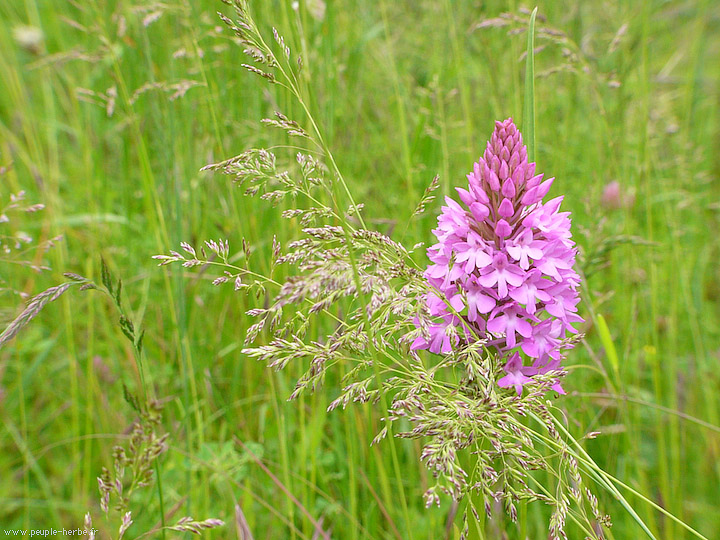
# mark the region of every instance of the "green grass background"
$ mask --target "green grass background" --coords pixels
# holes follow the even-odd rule
[[[61,2],[46,0],[6,0],[0,4],[0,165],[14,165],[0,180],[2,197],[21,189],[48,208],[22,225],[39,239],[63,233],[66,241],[45,255],[54,271],[40,276],[5,264],[0,272],[16,288],[34,294],[59,281],[64,270],[99,278],[99,254],[124,281],[124,302],[145,327],[146,371],[157,396],[167,398],[164,427],[171,433],[171,449],[161,462],[165,509],[174,516],[220,517],[229,524],[209,537],[234,539],[233,508],[239,503],[256,538],[312,538],[314,528],[299,506],[332,529],[332,538],[443,538],[449,504],[425,511],[421,498],[430,474],[418,463],[419,444],[395,442],[404,475],[394,477],[387,442],[369,447],[383,412],[369,406],[324,412],[340,388],[332,377],[317,395],[287,403],[301,365],[276,374],[239,353],[249,319],[243,313],[258,301],[210,284],[212,274],[157,268],[150,256],[209,238],[228,238],[235,254],[244,236],[253,248],[253,268],[267,272],[273,234],[283,243],[298,236],[299,227],[259,200],[247,199],[223,177],[199,172],[200,167],[251,147],[289,144],[282,132],[258,126],[277,109],[302,122],[300,110],[283,92],[239,67],[246,59],[214,12],[227,7],[212,0]],[[557,178],[551,194],[565,194],[564,208],[573,212],[575,236],[584,253],[602,255],[604,264],[588,278],[583,294],[586,341],[569,355],[568,396],[558,400],[577,438],[594,429],[603,435],[584,445],[599,465],[713,539],[720,537],[720,431],[696,424],[692,417],[720,426],[720,281],[718,236],[720,201],[720,9],[709,1],[543,2],[537,26],[563,31],[568,41],[536,37],[537,169]],[[440,174],[442,192],[451,194],[483,150],[496,119],[522,116],[525,35],[494,27],[472,30],[476,23],[522,7],[513,1],[329,1],[323,19],[313,18],[308,0],[295,11],[289,1],[250,2],[262,30],[276,26],[294,52],[302,54],[311,107],[367,219],[381,231],[399,233],[431,177]],[[135,417],[123,398],[122,383],[137,391],[139,379],[131,348],[119,332],[113,307],[98,294],[71,292],[49,307],[12,343],[0,350],[0,528],[79,527],[88,509],[105,535],[116,533],[117,519],[106,525],[99,509],[96,478]],[[472,538],[546,538],[547,511],[538,504],[521,509],[521,525],[510,524],[497,512]],[[132,538],[158,523],[160,513],[154,487],[133,501],[135,523],[126,536]],[[627,497],[658,538],[670,540],[691,538],[687,532],[631,496]],[[603,495],[600,504],[612,514],[614,539],[642,538],[642,532],[614,501]],[[426,216],[410,224],[403,243],[430,242],[438,201]],[[27,51],[14,40],[12,29],[24,23],[41,28],[45,38],[38,51]],[[614,179],[635,202],[620,209],[602,205],[602,189]],[[248,443],[277,478],[276,484],[232,438]],[[195,84],[180,98],[167,86],[184,81]],[[609,339],[600,339],[596,313],[608,323]],[[13,297],[3,296],[5,313],[16,306]],[[648,245],[620,241],[630,236],[647,240]],[[631,400],[599,398],[597,392],[627,397]],[[146,26],[142,21],[156,11],[160,17]]]

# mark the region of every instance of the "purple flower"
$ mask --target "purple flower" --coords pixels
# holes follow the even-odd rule
[[[458,342],[457,337],[453,340],[448,333],[448,327],[452,326],[454,317],[446,315],[440,323],[432,324],[429,329],[430,339],[420,336],[412,343],[411,350],[428,349],[434,353],[441,353],[446,354],[452,351],[453,341]]]
[[[473,322],[477,321],[480,314],[484,314],[490,312],[496,307],[497,303],[496,299],[488,294],[488,289],[479,284],[477,276],[471,276],[463,287],[466,292],[468,311],[468,319]]]
[[[542,248],[544,243],[534,240],[533,230],[529,228],[523,231],[514,239],[508,241],[506,249],[509,255],[514,259],[519,262],[522,269],[527,270],[530,265],[529,258],[536,260],[540,260],[543,256]]]
[[[504,334],[506,337],[506,343],[511,348],[515,347],[517,343],[516,338],[518,333],[525,338],[530,338],[532,335],[532,326],[529,321],[523,317],[528,314],[517,304],[513,302],[509,302],[493,310],[491,317],[487,323],[487,330],[495,334]]]
[[[439,319],[426,329],[427,334],[414,340],[412,350],[427,349],[434,353],[446,354],[459,345],[481,338],[503,358],[507,358],[504,370],[506,375],[498,380],[499,387],[513,387],[520,394],[524,385],[532,382],[535,375],[558,371],[568,335],[576,332],[572,324],[583,320],[577,314],[579,275],[573,270],[576,250],[571,237],[569,212],[560,212],[561,196],[542,203],[554,180],[535,173],[535,164],[527,162],[527,150],[512,119],[496,122],[494,132],[482,156],[467,176],[468,188],[456,188],[461,204],[447,196],[434,234],[439,242],[427,250],[431,263],[424,275],[435,291],[427,294],[426,303],[430,315]],[[564,393],[557,380],[552,389]]]
[[[521,395],[524,384],[532,382],[530,377],[538,373],[537,368],[523,366],[522,361],[519,354],[515,353],[511,357],[507,362],[503,369],[508,374],[498,380],[498,385],[503,388],[513,386],[516,390],[517,394]]]
[[[525,280],[520,286],[510,291],[511,298],[521,304],[525,305],[528,314],[533,315],[537,309],[537,300],[547,303],[553,298],[544,290],[551,286],[551,282],[541,277],[542,275],[538,269],[532,269],[526,273]]]
[[[508,294],[508,284],[515,286],[521,285],[523,281],[523,275],[521,270],[516,266],[508,262],[507,255],[501,251],[497,251],[492,260],[492,264],[483,271],[479,280],[480,284],[485,287],[490,287],[497,286],[497,291],[500,298],[505,298]]]
[[[494,259],[487,252],[487,248],[485,243],[479,235],[473,231],[470,231],[467,236],[467,241],[463,242],[458,242],[453,246],[457,253],[454,261],[459,262],[467,261],[464,267],[464,272],[471,275],[475,268],[482,269],[491,263]]]

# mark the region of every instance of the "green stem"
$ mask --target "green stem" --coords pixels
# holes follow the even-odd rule
[[[528,36],[526,58],[525,85],[524,111],[523,120],[523,129],[524,141],[527,147],[528,162],[535,162],[535,105],[534,82],[534,37],[535,21],[538,9],[536,6],[531,15],[528,28]]]

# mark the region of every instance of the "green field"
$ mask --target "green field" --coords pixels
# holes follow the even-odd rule
[[[421,442],[399,439],[369,445],[386,415],[378,403],[325,411],[341,390],[342,365],[328,375],[322,388],[291,403],[287,399],[306,366],[292,363],[278,373],[242,353],[250,308],[262,306],[277,290],[257,295],[210,283],[220,274],[212,268],[158,267],[152,256],[211,239],[228,239],[232,260],[246,263],[243,239],[249,244],[253,271],[268,275],[274,235],[283,246],[302,235],[300,222],[280,217],[294,202],[271,203],[247,196],[225,176],[199,169],[252,148],[274,148],[280,165],[292,163],[299,140],[260,122],[278,111],[304,124],[308,116],[288,92],[243,69],[246,57],[216,13],[233,14],[220,0],[105,0],[101,1],[3,0],[0,7],[0,215],[13,194],[25,190],[27,204],[44,203],[42,212],[8,213],[9,223],[0,223],[0,244],[12,244],[0,257],[0,315],[3,329],[24,307],[19,292],[32,295],[65,281],[64,271],[101,281],[101,256],[115,279],[122,278],[122,305],[128,318],[145,331],[140,372],[131,341],[124,337],[112,299],[96,291],[71,290],[50,304],[0,352],[0,535],[16,530],[78,529],[89,511],[101,538],[116,538],[121,516],[101,512],[97,478],[113,461],[113,446],[127,444],[136,415],[123,390],[140,398],[145,391],[165,403],[159,433],[169,433],[169,449],[157,462],[161,482],[137,491],[130,502],[134,522],[123,538],[132,538],[186,516],[223,519],[225,526],[202,534],[209,538],[249,538],[238,524],[245,523],[256,539],[459,539],[463,501],[453,525],[450,500],[426,510],[422,496],[433,476],[420,461]],[[548,396],[565,414],[569,431],[579,439],[592,430],[601,434],[582,445],[603,469],[710,540],[720,538],[720,226],[720,6],[711,0],[608,2],[585,1],[540,3],[535,42],[536,157],[538,170],[556,178],[550,196],[564,195],[581,252],[583,340],[568,356],[567,396]],[[421,216],[407,221],[433,176],[440,175],[439,195],[453,195],[484,149],[496,121],[512,116],[522,126],[528,11],[513,1],[305,0],[250,1],[258,26],[270,43],[274,26],[304,64],[297,81],[356,202],[363,202],[365,223],[409,247],[431,243],[441,196]],[[470,539],[546,539],[550,511],[540,502],[522,506],[515,524],[500,509],[470,528]],[[627,490],[621,491],[657,540],[680,540],[698,537]],[[607,492],[597,488],[601,508],[613,517],[607,539],[646,538],[626,509]],[[47,251],[19,252],[6,237],[21,231],[33,238],[33,245],[62,234],[63,240]],[[322,339],[329,328],[311,324],[307,339]],[[52,268],[38,274],[18,260]],[[293,268],[283,266],[272,271],[277,281]],[[427,265],[423,249],[417,249],[416,262]],[[569,538],[583,538],[570,524]]]

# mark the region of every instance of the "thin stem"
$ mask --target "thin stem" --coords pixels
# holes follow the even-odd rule
[[[653,534],[649,530],[644,522],[614,485],[616,484],[642,500],[702,540],[708,540],[706,537],[662,507],[599,467],[579,443],[569,432],[562,423],[557,420],[554,416],[550,415],[554,424],[570,441],[577,449],[577,453],[568,448],[564,449],[585,466],[599,484],[609,491],[623,506],[649,537],[656,540]],[[537,438],[546,445],[563,449],[562,445],[550,438],[544,436],[531,429],[532,438]],[[545,422],[534,413],[530,413],[531,417],[543,426]]]

